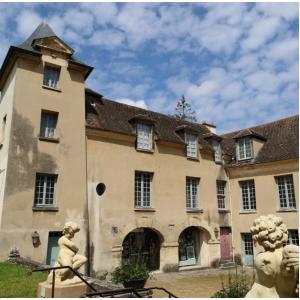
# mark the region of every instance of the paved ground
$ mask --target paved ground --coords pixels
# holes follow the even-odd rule
[[[163,287],[170,291],[178,297],[207,298],[211,297],[215,292],[221,289],[222,277],[225,284],[227,281],[228,275],[230,272],[233,276],[237,270],[233,269],[229,270],[209,269],[206,270],[201,270],[185,271],[169,273],[155,274],[151,275],[147,282],[146,287],[151,287],[155,286],[159,287]],[[252,279],[253,272],[253,268],[243,268],[250,280]],[[152,296],[157,297],[168,297],[165,293],[161,292],[157,292]]]

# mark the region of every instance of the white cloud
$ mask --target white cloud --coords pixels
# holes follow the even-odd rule
[[[256,6],[257,10],[269,16],[276,16],[281,17],[288,20],[296,19],[298,16],[299,7],[298,9],[298,3],[265,3],[261,2],[263,3],[257,3]]]
[[[23,10],[17,17],[17,29],[18,35],[22,37],[23,38],[27,38],[36,28],[42,21],[42,19],[39,14],[34,11],[30,10]]]
[[[242,46],[244,49],[251,50],[257,49],[273,37],[277,33],[281,23],[279,18],[272,17],[272,18],[263,19],[255,23],[251,29],[247,38],[242,42]]]
[[[130,99],[126,98],[122,98],[120,99],[116,99],[116,101],[121,103],[129,105],[134,106],[145,109],[147,109],[147,105],[145,101],[143,100],[137,100],[137,101]]]

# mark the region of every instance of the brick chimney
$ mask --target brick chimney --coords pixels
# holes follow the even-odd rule
[[[200,124],[206,127],[209,131],[215,134],[216,134],[216,125],[212,124],[214,123],[210,123],[208,122],[204,121]]]

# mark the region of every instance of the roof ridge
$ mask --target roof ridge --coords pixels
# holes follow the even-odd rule
[[[244,128],[226,133],[219,135],[223,137],[224,135],[226,139],[227,134],[228,135],[236,134],[242,131],[243,130],[254,130],[254,131],[258,128],[269,125],[280,122],[290,119],[294,118],[299,117],[299,114],[297,114],[287,117],[272,121],[262,124],[256,125],[249,127]]]
[[[118,104],[122,106],[128,106],[136,109],[143,110],[143,111],[152,113],[161,115],[165,117],[171,118],[177,121],[181,122],[185,122],[195,126],[199,126],[203,128],[203,127],[206,128],[205,126],[199,123],[188,121],[189,120],[180,119],[174,116],[170,115],[164,114],[160,112],[155,111],[143,108],[142,108],[132,105],[124,103],[123,103],[113,100],[103,97],[102,96],[101,100],[113,102]],[[85,88],[91,91],[95,93],[98,94],[100,93],[96,92],[90,88]]]

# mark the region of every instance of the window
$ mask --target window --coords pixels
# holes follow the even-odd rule
[[[188,133],[185,135],[187,147],[187,157],[196,158],[198,157],[197,146],[198,138],[197,140],[197,135],[189,134]]]
[[[37,174],[36,176],[35,193],[34,206],[54,206],[55,204],[55,192],[57,179],[57,175],[43,174]]]
[[[47,66],[44,67],[44,72],[43,85],[49,87],[54,88],[58,88],[58,84],[59,78],[60,69],[58,68]]]
[[[237,141],[237,154],[238,160],[242,160],[251,159],[252,157],[252,146],[251,139],[249,138],[242,138]]]
[[[152,139],[152,127],[151,125],[141,124],[137,124],[137,147],[138,149],[147,150],[152,150],[152,144],[153,146]]]
[[[225,210],[226,208],[226,201],[225,190],[226,182],[224,181],[217,181],[216,185],[217,187],[217,197],[218,209],[221,210]]]
[[[56,113],[42,112],[41,117],[41,122],[40,135],[41,137],[50,138],[56,138],[56,127],[58,116],[58,114]]]
[[[298,230],[294,229],[289,229],[288,232],[288,239],[287,244],[293,244],[299,246],[299,239]]]
[[[2,123],[0,135],[0,145],[2,145],[4,141],[5,137],[5,132],[6,124],[7,116],[6,114],[3,118]]]
[[[241,181],[240,184],[242,196],[242,209],[246,211],[256,210],[256,204],[255,187],[254,180],[251,180],[247,181]]]
[[[186,180],[186,207],[189,209],[194,209],[199,208],[199,197],[198,192],[199,178],[187,177]]]
[[[279,176],[275,177],[276,182],[277,184],[279,199],[279,205],[280,209],[294,209],[296,208],[296,204],[294,190],[293,178],[292,175],[288,175],[284,176]]]
[[[215,162],[222,162],[222,155],[221,146],[220,142],[215,142],[214,145],[214,158]]]
[[[151,207],[151,191],[152,175],[151,173],[137,172],[135,174],[135,207]]]

